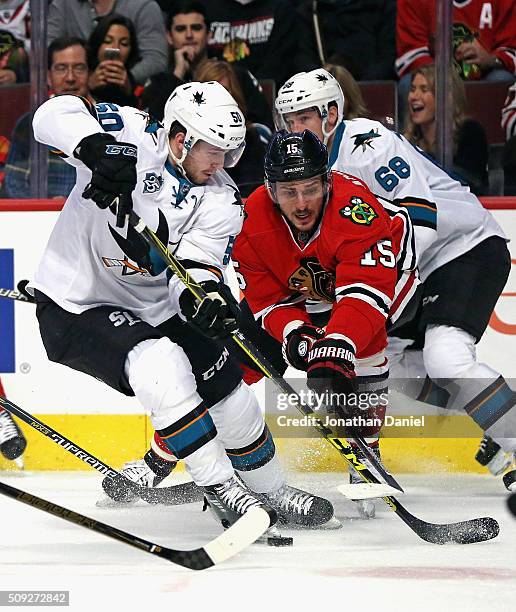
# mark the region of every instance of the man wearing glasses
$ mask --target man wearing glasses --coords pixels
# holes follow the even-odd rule
[[[87,62],[85,44],[81,39],[64,37],[54,40],[48,48],[48,85],[50,95],[69,94],[79,95],[87,98],[91,98],[88,86],[89,72]],[[5,169],[5,179],[3,189],[3,195],[14,198],[27,198],[31,196],[30,187],[30,148],[32,113],[27,113],[19,119],[12,133],[10,147]],[[49,152],[47,193],[48,197],[66,197],[74,186],[76,178],[75,168],[66,163],[58,156]]]

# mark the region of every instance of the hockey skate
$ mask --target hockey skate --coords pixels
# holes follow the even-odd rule
[[[23,467],[23,461],[22,456],[27,445],[26,439],[21,430],[8,412],[4,410],[0,409],[0,451],[6,459],[16,462],[19,467]]]
[[[495,476],[499,476],[503,474],[503,482],[507,490],[512,491],[516,491],[516,453],[503,451],[502,447],[488,436],[484,436],[480,443],[479,449],[474,458],[482,465],[488,468],[491,473]]]
[[[178,462],[163,460],[150,450],[145,455],[143,459],[138,460],[125,463],[120,472],[127,479],[141,487],[150,488],[155,487],[163,481],[173,470]],[[106,495],[97,502],[97,506],[106,507],[133,503],[141,498],[136,491],[131,488],[125,479],[119,476],[106,476],[102,482],[102,487]]]
[[[515,458],[513,453],[505,452],[498,443],[497,443],[488,436],[484,435],[482,439],[478,450],[475,456],[476,461],[480,463],[482,466],[487,467],[494,476],[502,475],[513,463]]]
[[[359,500],[355,500],[359,515],[362,519],[370,519],[375,518],[375,503],[374,499],[363,499]],[[350,484],[358,484],[363,482],[363,481],[358,472],[350,466],[349,468]],[[371,449],[380,461],[381,460],[379,446],[372,446]]]
[[[278,514],[280,524],[292,526],[300,526],[308,528],[331,528],[336,529],[342,526],[339,520],[333,517],[334,511],[331,501],[285,484],[277,490],[271,493],[262,493],[258,495],[264,502],[275,510]]]
[[[232,476],[231,478],[220,484],[204,487],[205,501],[204,510],[209,508],[218,522],[226,529],[234,523],[247,511],[252,508],[257,506],[266,509],[271,517],[271,527],[266,534],[273,533],[274,528],[273,526],[277,519],[277,512],[261,501],[258,496],[249,490],[236,476]]]

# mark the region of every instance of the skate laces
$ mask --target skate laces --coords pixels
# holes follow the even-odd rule
[[[231,509],[241,514],[245,513],[251,506],[261,506],[259,501],[245,490],[241,484],[233,477],[220,485],[214,487],[215,492],[222,502],[223,502]]]
[[[315,499],[312,495],[284,484],[278,491],[272,493],[266,494],[266,497],[278,504],[281,509],[287,512],[293,512],[300,514],[308,515]]]
[[[121,473],[130,480],[138,484],[142,483],[146,486],[151,486],[155,475],[142,458],[141,460],[128,462],[122,467]]]
[[[3,412],[0,416],[0,444],[19,436],[18,428],[9,413]]]
[[[479,450],[480,452],[485,454],[488,446],[490,444],[491,440],[489,437],[485,436],[483,436],[479,446]]]

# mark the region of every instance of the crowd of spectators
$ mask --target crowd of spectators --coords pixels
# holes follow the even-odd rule
[[[222,83],[238,101],[247,120],[247,150],[232,174],[245,197],[262,179],[263,152],[274,128],[271,105],[276,89],[297,72],[324,66],[339,80],[346,95],[346,117],[371,116],[362,97],[360,81],[397,81],[398,130],[429,155],[435,157],[436,124],[434,86],[436,0],[190,0],[48,0],[48,78],[49,96],[73,91],[96,101],[135,106],[162,120],[166,100],[176,86],[191,80],[216,80]],[[479,196],[489,193],[488,169],[489,147],[484,127],[467,115],[464,82],[473,80],[505,83],[509,94],[502,114],[506,143],[499,161],[505,172],[505,194],[516,194],[516,111],[515,92],[516,58],[516,3],[512,0],[454,0],[453,5],[453,87],[449,97],[454,109],[452,170]],[[7,87],[29,81],[30,37],[30,0],[0,0],[0,109],[9,102]],[[0,134],[0,197],[29,197],[30,114],[20,116],[11,134]],[[74,170],[53,154],[49,156],[48,197],[67,195],[74,182]]]

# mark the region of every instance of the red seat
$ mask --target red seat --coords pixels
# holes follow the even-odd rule
[[[391,129],[397,129],[397,83],[394,81],[362,81],[358,83],[366,106],[370,112],[372,119],[379,121]]]
[[[29,111],[30,107],[30,84],[27,83],[4,86],[0,87],[0,136],[4,136],[10,139],[11,134],[18,118],[25,113]]]
[[[499,143],[503,143],[505,139],[503,131],[501,127],[501,111],[510,84],[507,82],[493,82],[477,81],[477,82],[465,82],[466,100],[466,112],[467,116],[479,122],[483,126],[486,133],[489,144]]]

